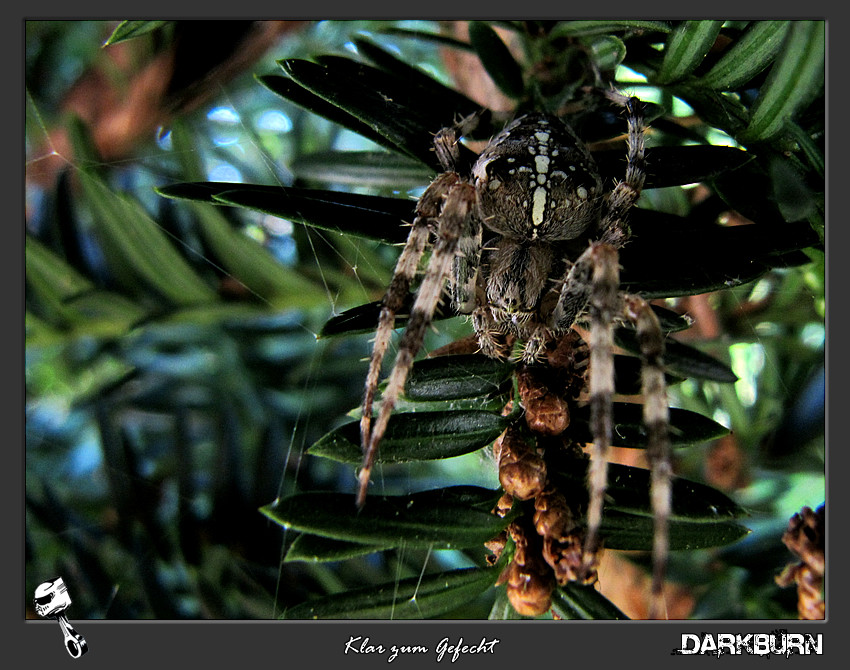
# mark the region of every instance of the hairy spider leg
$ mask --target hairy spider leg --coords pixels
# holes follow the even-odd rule
[[[643,400],[643,418],[648,437],[647,452],[651,475],[651,502],[654,515],[652,596],[650,604],[649,618],[655,619],[664,616],[663,584],[668,557],[669,537],[669,518],[671,513],[672,479],[669,432],[669,409],[663,363],[664,349],[664,339],[658,318],[644,299],[638,296],[628,295],[624,301],[625,315],[635,326],[642,360],[641,381]]]
[[[628,241],[629,231],[626,221],[629,210],[634,206],[639,197],[644,184],[646,168],[645,157],[645,127],[642,102],[636,98],[625,96],[612,89],[603,93],[609,100],[624,107],[627,113],[628,127],[628,142],[626,171],[624,180],[620,181],[606,198],[605,210],[600,222],[601,241],[611,244],[619,249]]]
[[[357,496],[357,504],[360,508],[365,502],[373,464],[380,443],[385,433],[391,413],[403,389],[415,355],[420,349],[427,328],[441,296],[444,283],[449,276],[458,251],[459,241],[473,211],[475,200],[474,186],[466,182],[457,181],[448,188],[439,218],[439,225],[430,261],[417,293],[408,322],[400,340],[398,354],[384,390],[379,414],[364,446],[364,456],[359,475],[359,488]],[[380,367],[380,362],[373,354],[373,361],[370,367]]]
[[[607,484],[607,454],[612,432],[611,408],[614,389],[613,356],[613,323],[623,312],[619,303],[619,256],[617,250],[627,242],[630,234],[627,222],[628,213],[639,197],[644,181],[645,162],[644,127],[642,102],[609,89],[604,96],[625,108],[628,116],[628,146],[625,179],[619,182],[607,197],[600,223],[600,243],[593,243],[569,271],[556,311],[557,317],[563,320],[576,317],[585,294],[589,292],[590,322],[590,395],[593,448],[588,480],[590,495],[588,514],[588,530],[585,542],[585,571],[588,575],[595,567],[604,495]]]
[[[651,482],[650,499],[654,517],[653,534],[653,568],[649,618],[656,619],[664,615],[663,585],[668,557],[669,531],[668,527],[671,508],[672,469],[670,459],[669,412],[663,362],[664,339],[658,318],[644,299],[635,295],[623,295],[618,292],[619,279],[617,251],[609,245],[597,244],[591,247],[594,262],[590,303],[590,400],[593,446],[588,478],[590,491],[583,569],[586,576],[595,572],[608,465],[607,454],[611,442],[613,427],[611,408],[614,391],[613,346],[613,324],[623,318],[635,326],[642,360],[641,377],[641,390],[643,397],[643,420],[647,433],[647,456],[649,461]]]
[[[435,222],[442,206],[443,197],[453,184],[457,183],[461,179],[456,173],[448,172],[437,177],[429,186],[420,198],[416,207],[416,213],[409,236],[397,262],[392,279],[383,300],[370,361],[361,408],[360,428],[362,446],[369,444],[371,432],[372,410],[382,364],[393,332],[396,315],[406,299],[426,246],[430,231],[436,227]]]
[[[657,317],[643,298],[633,295],[623,297],[621,317],[633,323],[636,329],[643,363],[641,372],[644,422],[648,434],[647,453],[651,474],[651,502],[654,518],[653,543],[653,571],[649,618],[656,619],[664,614],[663,585],[668,557],[669,535],[669,519],[671,512],[672,472],[669,437],[669,411],[663,365],[664,339]],[[628,212],[638,199],[643,186],[646,172],[644,135],[645,131],[642,103],[635,98],[625,96],[613,90],[604,93],[609,100],[624,107],[628,116],[628,149],[625,179],[617,184],[608,197],[601,223],[601,240],[619,248],[628,240],[628,231],[625,222]],[[591,484],[591,494],[600,513],[604,490],[599,491]]]
[[[478,115],[469,115],[451,127],[442,129],[434,137],[434,151],[445,172],[436,177],[418,200],[412,228],[395,268],[392,279],[383,300],[365,384],[360,423],[361,443],[364,455],[359,475],[360,485],[357,497],[358,508],[364,504],[375,456],[389,416],[383,421],[383,427],[374,440],[372,430],[373,406],[382,364],[394,329],[396,315],[407,297],[431,232],[438,230],[439,219],[444,202],[453,187],[462,181],[457,172],[461,159],[459,138],[477,125]]]
[[[607,455],[613,432],[612,403],[614,391],[613,346],[613,325],[622,318],[633,323],[637,329],[642,359],[642,392],[644,396],[643,414],[648,436],[647,452],[651,468],[651,502],[654,514],[652,595],[649,618],[657,618],[663,611],[663,582],[667,562],[671,489],[671,468],[669,452],[669,414],[663,368],[664,341],[662,332],[656,316],[641,297],[619,294],[619,249],[627,242],[630,234],[627,222],[628,213],[638,199],[644,183],[645,166],[644,123],[641,102],[612,90],[604,93],[607,98],[625,108],[628,118],[628,146],[625,178],[608,194],[600,222],[600,239],[589,247],[568,270],[552,318],[555,328],[559,330],[569,327],[587,306],[590,318],[590,380],[589,387],[593,444],[588,480],[590,495],[584,551],[583,577],[587,579],[595,573],[608,467]]]
[[[613,349],[613,326],[615,317],[623,312],[620,306],[618,253],[612,246],[595,242],[579,260],[587,259],[591,264],[590,300],[589,305],[590,326],[589,347],[590,351],[589,400],[591,413],[592,455],[588,472],[588,483],[590,494],[587,516],[587,531],[583,553],[583,577],[586,581],[596,572],[599,544],[599,529],[601,524],[604,495],[607,487],[608,455],[613,430],[612,405],[614,390]]]

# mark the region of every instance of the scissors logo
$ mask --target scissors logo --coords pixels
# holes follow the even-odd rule
[[[71,657],[78,658],[87,652],[88,648],[86,641],[70,624],[65,613],[72,601],[68,594],[66,585],[60,576],[55,579],[42,583],[36,588],[34,600],[36,613],[43,618],[53,618],[58,621],[62,630],[66,648]]]

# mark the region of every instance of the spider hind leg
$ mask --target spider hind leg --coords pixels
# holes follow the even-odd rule
[[[620,319],[630,321],[636,328],[642,362],[641,387],[643,398],[643,419],[647,433],[647,452],[651,473],[650,499],[654,517],[652,597],[650,603],[650,618],[659,618],[663,613],[663,585],[668,553],[668,528],[671,509],[671,483],[672,473],[669,438],[669,413],[663,364],[664,338],[657,317],[643,297],[619,294],[618,254],[613,247],[603,244],[592,245],[593,270],[590,297],[590,399],[593,446],[588,478],[590,500],[587,515],[587,530],[584,549],[583,574],[586,579],[595,572],[600,544],[599,531],[607,481],[607,455],[613,433],[612,402],[614,391],[613,347],[613,324]]]
[[[663,333],[657,317],[645,300],[637,296],[625,296],[625,316],[634,324],[637,333],[642,361],[641,382],[643,401],[643,419],[648,436],[647,452],[651,473],[651,502],[654,515],[652,593],[649,618],[655,619],[663,615],[664,604],[662,591],[668,557],[669,533],[668,525],[671,512],[672,470],[669,435],[669,411],[663,365],[664,345]]]

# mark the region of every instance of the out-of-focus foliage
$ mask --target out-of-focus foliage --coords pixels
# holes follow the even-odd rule
[[[315,339],[330,316],[379,298],[390,277],[396,250],[373,239],[405,233],[403,229],[363,237],[300,225],[322,216],[314,188],[411,202],[429,180],[428,134],[397,143],[292,83],[316,85],[314,57],[329,73],[347,66],[338,55],[418,68],[402,74],[413,87],[426,74],[451,87],[460,74],[455,58],[476,52],[484,67],[473,74],[490,93],[469,92],[479,106],[495,107],[494,98],[567,104],[588,81],[588,62],[658,107],[656,144],[742,144],[759,159],[712,183],[719,197],[679,186],[645,192],[641,207],[705,222],[734,207],[757,223],[806,221],[817,237],[823,233],[823,155],[822,24],[815,22],[535,22],[497,26],[475,22],[467,36],[428,22],[133,22],[120,28],[107,22],[28,22],[27,27],[27,458],[27,594],[54,574],[73,575],[75,616],[96,618],[271,617],[297,605],[296,613],[403,615],[379,590],[329,601],[311,599],[389,581],[403,590],[424,572],[421,616],[485,617],[506,604],[494,599],[493,570],[482,569],[484,548],[409,546],[369,555],[388,544],[379,532],[369,546],[280,530],[273,501],[314,490],[353,490],[353,466],[306,455],[359,404],[369,335]],[[749,512],[750,536],[725,548],[674,555],[670,577],[687,588],[688,615],[704,618],[786,618],[795,616],[796,593],[776,586],[772,578],[791,557],[780,538],[790,516],[805,504],[814,508],[824,500],[824,255],[809,247],[807,264],[759,272],[759,280],[709,294],[670,299],[667,306],[696,317],[696,327],[678,336],[731,366],[736,383],[689,379],[677,385],[672,403],[730,427],[732,434],[677,451],[677,473],[724,491]],[[478,492],[497,486],[492,465],[475,453],[445,461],[384,466],[382,484],[387,490],[419,491],[449,484],[473,485]],[[174,201],[154,193],[178,181],[259,184],[292,194],[286,219],[237,199],[199,197]],[[613,616],[598,600],[569,591],[553,605],[561,615]],[[436,96],[395,117],[400,137],[439,109]],[[380,231],[382,200],[373,212],[351,199],[349,225],[361,215]],[[469,331],[448,319],[428,343],[432,348]],[[700,252],[685,241],[674,253],[686,261]],[[443,572],[455,575],[443,598],[438,587]],[[466,495],[464,513],[474,516],[479,504]],[[582,127],[592,137],[596,119],[588,117]],[[363,114],[382,114],[364,103]]]

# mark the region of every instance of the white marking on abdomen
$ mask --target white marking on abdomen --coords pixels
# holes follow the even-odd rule
[[[543,221],[547,195],[545,187],[541,186],[537,186],[533,193],[532,222],[535,227],[540,225]]]

